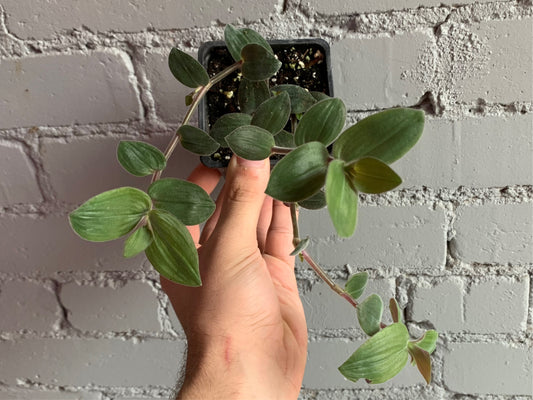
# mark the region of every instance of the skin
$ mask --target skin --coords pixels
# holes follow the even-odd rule
[[[294,257],[288,256],[292,250],[292,227],[289,208],[264,194],[270,171],[268,160],[252,162],[233,157],[227,170],[225,183],[216,203],[216,211],[200,233],[199,226],[189,227],[198,249],[203,286],[196,288],[180,286],[161,277],[161,284],[178,316],[188,340],[188,349],[184,384],[176,398],[181,400],[240,399],[278,399],[282,400],[297,399],[303,377],[307,352],[307,329],[302,305],[298,293],[294,270]],[[221,177],[218,171],[199,166],[188,179],[211,193]]]

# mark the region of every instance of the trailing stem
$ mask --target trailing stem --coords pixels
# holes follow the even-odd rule
[[[303,258],[311,267],[318,276],[321,279],[336,293],[348,302],[355,308],[357,307],[357,302],[341,287],[332,280],[328,275],[312,258],[304,249],[300,254]],[[296,204],[291,202],[290,206],[292,223],[293,227],[293,245],[297,246],[300,241],[298,224],[297,219]]]

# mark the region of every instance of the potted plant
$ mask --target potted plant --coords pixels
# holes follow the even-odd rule
[[[261,160],[273,155],[285,156],[272,169],[266,194],[289,204],[293,221],[293,255],[298,255],[341,297],[355,307],[360,326],[369,337],[338,370],[351,381],[365,378],[370,383],[382,383],[396,375],[407,363],[409,356],[429,384],[431,377],[431,354],[435,348],[437,333],[430,329],[421,338],[411,339],[401,316],[401,311],[395,299],[390,299],[389,307],[393,323],[387,326],[382,322],[383,302],[376,293],[359,302],[368,280],[366,271],[352,275],[344,287],[337,285],[306,251],[309,239],[300,237],[296,215],[297,206],[315,209],[326,207],[339,237],[350,237],[355,231],[357,215],[358,193],[380,193],[393,189],[401,183],[401,179],[388,165],[404,155],[417,141],[422,133],[425,113],[417,109],[397,108],[374,114],[345,129],[346,110],[342,101],[322,93],[308,91],[296,85],[280,85],[269,87],[267,82],[279,69],[281,64],[268,42],[252,29],[236,29],[228,24],[225,30],[225,43],[235,62],[211,77],[198,61],[175,47],[169,55],[169,67],[178,81],[194,90],[187,97],[188,112],[164,153],[147,143],[134,141],[120,141],[117,154],[120,164],[129,172],[138,176],[153,175],[147,191],[129,187],[122,187],[96,195],[70,214],[70,223],[75,232],[86,240],[101,241],[113,240],[129,234],[124,247],[124,257],[131,257],[143,251],[156,270],[165,278],[184,285],[201,286],[197,250],[185,225],[195,225],[206,221],[214,211],[215,205],[206,192],[197,185],[178,179],[160,177],[167,161],[178,144],[197,155],[210,156],[226,146],[239,156],[251,160]],[[238,70],[242,76],[238,96],[240,108],[231,118],[222,116],[215,121],[208,131],[188,124],[193,112],[212,87]]]

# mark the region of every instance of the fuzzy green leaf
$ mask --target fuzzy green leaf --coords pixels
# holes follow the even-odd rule
[[[436,343],[438,339],[438,333],[434,330],[427,330],[421,338],[416,341],[413,342],[413,344],[429,353],[430,355],[434,351],[436,347]]]
[[[294,141],[294,136],[293,134],[283,130],[281,132],[277,133],[274,137],[275,142],[276,146],[281,147],[288,148],[292,148],[296,147]]]
[[[186,225],[196,225],[205,222],[213,213],[215,209],[215,204],[206,192],[199,186],[190,182],[174,178],[164,178],[156,181],[149,186],[148,193],[152,199],[155,208],[165,210],[173,214],[179,220]]]
[[[248,28],[238,29],[229,24],[225,27],[224,35],[225,41],[229,51],[235,61],[240,61],[242,49],[249,44],[259,44],[273,54],[272,48],[264,38],[260,34],[253,30]]]
[[[181,145],[187,150],[198,155],[209,155],[215,152],[220,146],[211,136],[201,129],[188,125],[182,125],[178,131],[180,138]]]
[[[286,92],[289,94],[291,106],[291,114],[300,114],[306,112],[317,101],[310,92],[300,86],[288,84],[283,84],[271,88],[272,93],[277,93]]]
[[[242,69],[241,69],[243,76],[251,81],[262,81],[275,75],[281,66],[281,62],[269,51],[262,46],[257,44],[248,44],[242,49],[241,56],[243,60]]]
[[[123,255],[127,258],[133,257],[143,251],[149,246],[153,239],[152,234],[146,226],[142,226],[130,235],[125,242]]]
[[[321,190],[317,192],[317,193],[310,197],[304,200],[298,202],[298,205],[306,209],[312,210],[316,210],[324,208],[327,205],[325,193],[323,190]]]
[[[333,142],[340,133],[345,124],[346,110],[343,102],[339,99],[334,98],[330,98],[318,102],[305,112],[298,125],[295,132],[295,142],[297,146],[307,142],[316,141],[321,142],[327,146]]]
[[[214,124],[211,129],[210,134],[222,147],[228,147],[225,138],[238,127],[246,125],[250,125],[252,119],[251,115],[243,113],[229,113],[220,117]]]
[[[396,323],[385,328],[370,338],[354,352],[350,358],[338,369],[347,379],[355,382],[359,379],[366,379],[373,384],[383,383],[392,378],[402,370],[406,364],[408,359],[408,346],[409,334],[404,324]]]
[[[368,279],[368,272],[361,272],[355,274],[351,276],[345,285],[345,290],[349,293],[352,298],[357,299],[362,295],[366,287]]]
[[[82,238],[91,241],[100,242],[113,240],[125,235],[133,229],[144,215],[150,210],[151,203],[150,198],[146,193],[138,189],[130,187],[123,187],[101,193],[88,200],[69,215],[69,221],[74,231]]]
[[[251,124],[262,128],[275,135],[285,127],[290,115],[290,102],[289,95],[284,92],[267,100],[260,105],[255,112],[252,118]]]
[[[164,154],[157,148],[147,143],[139,141],[120,141],[117,151],[117,157],[119,162],[126,171],[136,176],[145,176],[153,173],[166,167],[166,160]]]
[[[340,237],[349,237],[354,233],[357,220],[357,214],[358,196],[357,192],[353,190],[344,172],[344,162],[341,160],[334,160],[329,163],[327,174],[325,192],[328,211],[334,226],[337,232]]]
[[[383,303],[381,297],[376,294],[372,294],[359,304],[357,308],[357,314],[359,323],[362,329],[367,335],[371,336],[375,334],[380,330],[380,326],[382,317],[383,309]]]
[[[409,353],[411,356],[419,371],[424,378],[427,384],[430,384],[431,380],[431,362],[430,355],[427,351],[422,349],[418,347],[412,343],[409,343],[408,348]]]
[[[295,256],[305,250],[308,246],[310,241],[309,237],[304,238],[306,239],[301,240],[298,244],[290,254],[290,256]]]
[[[226,137],[226,141],[232,151],[240,157],[250,160],[262,160],[269,157],[271,151],[275,144],[274,138],[270,132],[257,126],[248,125],[246,126],[242,126],[234,130],[231,134]]]
[[[176,79],[184,85],[191,88],[195,88],[209,84],[209,77],[207,72],[201,64],[191,56],[176,48],[172,48],[168,60],[169,68]]]
[[[389,301],[389,308],[393,322],[402,322],[401,318],[402,312],[402,311],[396,299],[392,298]]]
[[[241,112],[248,114],[252,114],[256,110],[258,106],[271,97],[269,87],[267,81],[258,81],[254,82],[242,77],[238,91],[238,101]]]
[[[149,222],[153,237],[152,243],[146,248],[145,252],[148,259],[156,270],[164,277],[174,282],[188,286],[201,286],[199,267],[198,254],[193,240],[185,225],[170,213],[164,210],[152,210],[149,214]]]
[[[310,91],[309,93],[314,97],[316,101],[320,101],[322,100],[332,98],[326,94],[322,92],[316,91]]]
[[[385,163],[375,158],[365,157],[354,162],[347,166],[346,167],[346,171],[352,185],[359,191],[365,193],[370,193],[374,194],[381,193],[391,190],[400,185],[402,182],[401,178]]]
[[[303,145],[297,148],[280,160],[272,170],[271,175],[266,191],[267,194],[276,199],[287,202],[297,202],[308,198],[312,196],[322,188],[325,182],[328,160],[329,155],[325,146],[319,142],[311,142]]]
[[[422,133],[424,125],[424,112],[419,110],[403,108],[397,108],[374,114],[360,121],[343,132],[333,146],[333,155],[348,162],[364,157],[373,157],[389,164],[401,158],[410,148],[416,144]]]

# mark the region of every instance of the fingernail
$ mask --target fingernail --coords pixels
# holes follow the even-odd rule
[[[264,160],[260,160],[256,161],[252,160],[247,160],[243,158],[237,156],[237,164],[240,166],[250,168],[262,168],[264,165]]]

